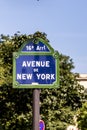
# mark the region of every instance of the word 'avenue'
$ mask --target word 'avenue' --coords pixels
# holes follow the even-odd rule
[[[50,61],[23,61],[22,66],[23,67],[50,67]]]

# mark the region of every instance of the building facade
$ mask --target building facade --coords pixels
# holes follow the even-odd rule
[[[82,84],[86,90],[87,88],[87,74],[80,74],[78,79],[77,77],[77,79],[81,86]]]

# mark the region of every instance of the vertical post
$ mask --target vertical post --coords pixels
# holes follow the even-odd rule
[[[39,123],[40,109],[39,103],[40,101],[40,90],[38,89],[34,89],[33,92],[33,130],[39,130]]]

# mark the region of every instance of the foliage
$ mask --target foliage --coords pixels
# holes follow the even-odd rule
[[[37,32],[32,35],[28,35],[24,34],[25,35],[20,34],[20,32],[18,32],[12,36],[7,36],[1,35],[0,52],[0,123],[2,126],[4,130],[27,130],[32,129],[32,89],[28,89],[30,90],[28,92],[27,89],[13,89],[12,86],[12,66],[13,66],[12,62],[13,52],[16,52],[25,41],[29,39],[35,39],[39,37],[48,42],[47,36],[45,33]],[[76,79],[77,75],[72,72],[72,69],[74,69],[72,58],[71,60],[69,56],[66,56],[61,54],[59,55],[60,65],[60,85],[58,89],[42,89],[41,91],[40,98],[41,106],[40,108],[41,118],[45,121],[46,125],[46,130],[64,130],[66,126],[70,123],[73,123],[73,114],[74,116],[76,110],[82,106],[82,103],[84,99],[84,89],[78,84]]]
[[[78,114],[79,112],[78,119],[78,125],[81,130],[87,130],[87,102],[85,102],[82,107],[82,109],[81,107],[79,111]]]

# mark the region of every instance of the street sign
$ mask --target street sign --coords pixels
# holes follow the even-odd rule
[[[41,84],[53,84],[54,81],[55,83],[55,72],[56,74],[55,70],[56,72],[55,67],[55,59],[51,56],[47,56],[39,55],[41,56],[35,55],[36,56],[30,55],[21,55],[20,57],[16,59],[16,67],[17,65],[16,72],[16,81],[21,84],[38,84],[36,85]]]
[[[39,130],[45,130],[45,124],[43,120],[40,120],[39,123]]]
[[[32,39],[30,42],[30,40],[23,44],[21,48],[20,48],[18,52],[14,52],[13,55],[13,87],[16,88],[54,88],[58,87],[59,83],[59,61],[58,52],[53,49],[49,44],[41,39],[38,38],[36,43]]]

